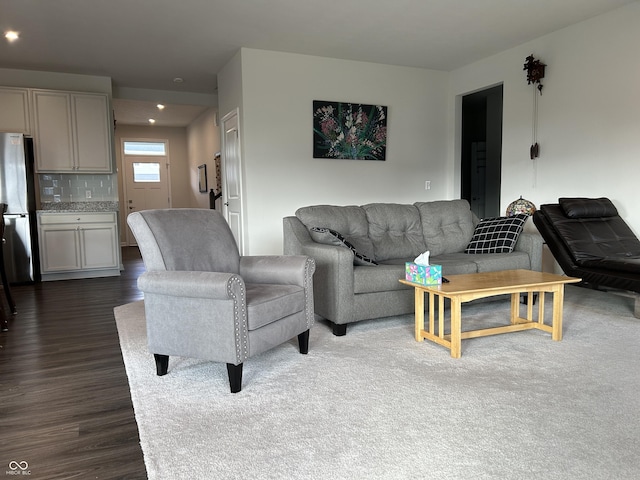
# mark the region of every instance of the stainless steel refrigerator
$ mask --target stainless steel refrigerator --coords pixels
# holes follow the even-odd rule
[[[5,229],[3,248],[5,267],[9,283],[14,284],[21,284],[41,281],[38,249],[35,204],[34,155],[33,140],[19,133],[0,133],[0,203],[7,203],[7,210],[4,215]]]

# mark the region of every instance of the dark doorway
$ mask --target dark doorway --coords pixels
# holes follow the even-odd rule
[[[486,218],[500,216],[501,166],[502,132],[503,89],[501,85],[478,92],[463,96],[462,103],[461,183],[461,197],[469,201],[472,211],[480,218]]]

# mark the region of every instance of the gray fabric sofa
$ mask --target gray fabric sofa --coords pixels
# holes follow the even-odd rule
[[[334,335],[345,335],[347,324],[363,320],[413,312],[414,306],[413,289],[399,283],[399,279],[404,278],[405,261],[412,261],[420,254],[429,250],[431,264],[442,265],[443,276],[458,274],[515,269],[528,269],[541,271],[542,257],[542,238],[536,233],[521,233],[512,253],[469,254],[464,252],[472,237],[478,221],[466,200],[448,200],[408,204],[376,203],[359,206],[316,205],[298,209],[294,215],[283,218],[284,253],[288,255],[306,255],[315,259],[314,292],[315,313],[332,323]],[[324,228],[339,232],[365,259],[356,258],[351,248],[314,242],[315,230]],[[367,257],[376,260],[377,265],[367,264]]]

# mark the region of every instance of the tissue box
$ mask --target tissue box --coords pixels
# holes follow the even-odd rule
[[[419,265],[412,262],[406,262],[405,280],[423,285],[438,285],[442,284],[442,265]]]

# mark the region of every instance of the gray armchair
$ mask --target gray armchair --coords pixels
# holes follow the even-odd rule
[[[305,256],[240,256],[235,240],[225,219],[216,210],[196,209],[167,209],[136,212],[129,215],[127,221],[137,241],[147,271],[138,278],[138,287],[144,294],[144,298],[149,350],[155,355],[157,375],[166,375],[170,356],[181,356],[227,363],[231,393],[240,392],[242,385],[242,366],[246,359],[297,337],[301,354],[308,353],[309,330],[314,320],[312,276],[315,270],[315,260]]]

